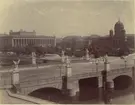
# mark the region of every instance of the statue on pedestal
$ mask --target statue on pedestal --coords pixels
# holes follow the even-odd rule
[[[34,52],[32,52],[32,64],[36,64],[36,53]]]
[[[20,83],[19,80],[19,71],[18,66],[20,62],[20,59],[17,60],[19,61],[13,61],[14,65],[15,65],[15,69],[13,70],[12,77],[12,81],[13,85],[18,85]]]
[[[62,50],[62,53],[61,58],[63,64],[65,61],[65,51]]]
[[[20,62],[20,59],[17,60],[19,61],[14,61],[13,59],[13,62],[15,66],[15,70],[18,70],[18,66]]]
[[[106,54],[104,58],[104,67],[105,65],[104,69],[107,71],[111,70],[110,69],[110,64],[108,60],[108,55]]]
[[[89,52],[87,48],[86,51],[86,60],[89,60]]]
[[[104,62],[108,63],[108,55],[106,54],[104,58]]]
[[[70,61],[67,55],[66,57],[66,61],[65,59],[66,67],[66,76],[69,77],[72,75],[72,69],[70,65]]]
[[[67,55],[66,57],[66,61],[65,59],[66,65],[70,65],[70,61]]]

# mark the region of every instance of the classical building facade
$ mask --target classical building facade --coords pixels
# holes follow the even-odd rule
[[[56,37],[54,36],[48,36],[40,35],[36,35],[36,32],[35,31],[31,32],[28,32],[21,30],[18,32],[13,32],[12,30],[8,33],[10,34],[4,34],[0,36],[0,49],[6,48],[17,47],[24,47],[28,45],[29,44],[39,46],[56,46]]]

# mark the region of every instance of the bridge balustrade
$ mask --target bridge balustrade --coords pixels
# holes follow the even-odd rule
[[[62,78],[58,77],[52,77],[54,78],[50,78],[38,79],[33,80],[21,81],[20,83],[21,87],[25,87],[26,86],[27,87],[33,85],[31,86],[35,85],[39,85],[38,86],[42,85],[51,84],[59,82],[62,82]]]
[[[12,76],[11,72],[7,72],[9,73],[1,73],[0,76],[0,88],[7,88],[11,87],[12,83]]]
[[[128,67],[125,69],[126,68],[113,69],[111,71],[107,72],[108,77],[110,75],[125,73],[131,71],[132,73],[132,67]]]
[[[35,76],[37,75],[32,75],[27,78],[21,79],[24,81],[20,81],[20,85],[21,83],[23,87],[25,84],[27,86],[34,85],[38,85],[51,84],[49,83],[53,84],[52,83],[62,82],[62,77],[61,76],[49,78],[41,78],[42,76],[36,78]],[[91,72],[87,73],[89,72],[85,73],[72,75],[71,77],[68,77],[68,81],[73,81],[85,78],[95,77],[102,76],[101,71],[97,72]],[[124,73],[131,71],[132,73],[131,67],[127,67],[129,68],[124,69],[126,68],[115,69],[111,69],[113,70],[107,72],[108,77],[110,75],[112,75]],[[29,79],[32,77],[34,79]],[[40,75],[45,75],[43,74],[42,74]]]
[[[100,72],[88,72],[90,73],[85,73],[73,75],[73,76],[69,78],[69,81],[79,80],[80,79],[93,77],[100,76]]]

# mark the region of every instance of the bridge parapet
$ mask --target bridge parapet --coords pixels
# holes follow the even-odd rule
[[[60,77],[54,77],[50,78],[38,79],[35,79],[23,81],[20,82],[20,86],[23,87],[35,86],[38,85],[38,86],[43,85],[51,84],[55,83],[62,82],[62,78]]]
[[[107,72],[108,77],[110,75],[120,74],[119,75],[123,73],[130,72],[132,72],[132,67],[127,67],[129,68],[123,68],[113,69]]]
[[[0,88],[11,88],[12,86],[12,73],[11,72],[7,72],[5,73],[0,73]]]
[[[94,77],[98,77],[101,76],[101,72],[88,72],[86,73],[79,74],[73,75],[71,75],[73,76],[69,78],[69,81],[74,81],[86,78]]]

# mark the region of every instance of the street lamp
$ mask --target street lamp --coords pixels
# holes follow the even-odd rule
[[[127,62],[126,58],[128,57],[125,56],[120,57],[123,59],[125,64],[125,68],[127,68]]]
[[[97,58],[95,62],[96,66],[96,72],[98,72],[98,63],[99,63]]]
[[[61,55],[61,62],[64,63],[65,61],[65,51],[62,50]]]

